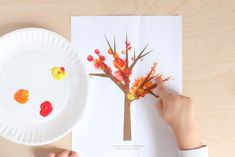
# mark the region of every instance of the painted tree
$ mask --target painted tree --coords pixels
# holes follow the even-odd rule
[[[105,63],[106,57],[101,54],[99,49],[95,49],[94,52],[98,57],[93,57],[92,55],[88,55],[87,58],[88,61],[93,62],[95,68],[102,71],[102,73],[90,73],[91,76],[95,76],[107,78],[111,79],[123,93],[124,95],[124,119],[123,136],[123,140],[132,140],[131,129],[131,113],[130,106],[133,101],[145,96],[145,95],[150,94],[157,98],[159,96],[153,91],[157,86],[155,79],[158,77],[162,77],[161,75],[156,73],[156,68],[157,64],[153,63],[152,67],[151,67],[149,72],[144,76],[139,77],[135,79],[132,85],[130,79],[132,72],[137,62],[142,60],[146,56],[152,52],[152,50],[146,51],[148,44],[140,51],[137,56],[135,50],[133,50],[133,54],[130,60],[129,54],[132,50],[131,44],[126,35],[125,48],[122,52],[124,57],[122,58],[116,50],[116,43],[114,38],[113,48],[105,35],[105,38],[108,45],[108,54],[113,57],[113,64],[115,69],[114,73],[110,66]],[[166,81],[170,79],[170,77],[167,78],[162,81]]]

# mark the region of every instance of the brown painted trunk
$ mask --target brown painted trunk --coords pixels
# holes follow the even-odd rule
[[[131,102],[127,99],[127,95],[125,93],[124,97],[125,95],[124,102],[124,125],[123,136],[123,140],[126,141],[130,141],[132,139],[131,132],[131,115],[130,106]]]

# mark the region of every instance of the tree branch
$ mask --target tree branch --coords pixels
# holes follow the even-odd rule
[[[148,79],[147,82],[160,75],[161,74],[157,74],[153,76]]]
[[[126,43],[125,41],[126,47],[126,69],[128,69],[129,65],[129,61],[128,52],[128,48],[127,44],[128,40],[127,33],[126,36]]]
[[[171,76],[167,77],[167,78],[162,81],[164,82],[170,80],[172,77]]]
[[[135,61],[136,58],[136,53],[134,48],[134,57],[133,55]]]
[[[141,84],[139,88],[141,88],[148,82],[149,78],[156,66],[155,64],[151,69],[151,70],[145,78],[143,82]]]
[[[152,90],[157,87],[157,84],[153,84],[153,85],[149,87],[146,89],[144,89],[148,91],[148,92]]]
[[[141,56],[140,59],[144,57],[153,51],[154,50],[151,50]]]
[[[107,77],[110,78],[124,93],[125,91],[125,85],[118,80],[111,74],[108,74],[107,73],[105,74],[109,76]]]
[[[151,91],[148,93],[154,96],[154,97],[159,98],[158,94],[157,96],[153,91]]]
[[[109,47],[112,51],[113,53],[113,50],[110,43],[107,38],[106,35],[104,35],[106,40],[106,42],[107,42]]]
[[[125,91],[124,84],[123,84],[115,78],[112,74],[104,73],[90,73],[90,75],[95,76],[108,78],[112,80],[123,92]]]
[[[134,60],[130,66],[129,69],[131,71],[137,62],[139,60],[151,52],[153,51],[150,51],[145,54],[143,54],[145,51],[148,45],[148,43],[139,54],[136,58],[135,60],[134,58]]]
[[[107,77],[111,79],[124,93],[125,91],[125,85],[114,77],[112,73],[107,73],[109,72],[104,71],[105,75],[105,77]],[[107,43],[109,47],[112,51],[114,53],[116,53],[116,42],[114,37],[114,50],[113,50],[111,45],[106,36],[107,35],[104,35]]]
[[[109,78],[108,75],[101,73],[91,73],[88,75],[96,76]]]

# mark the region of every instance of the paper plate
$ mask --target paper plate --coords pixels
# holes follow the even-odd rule
[[[86,104],[88,92],[88,75],[76,51],[71,46],[69,42],[61,36],[51,31],[38,28],[24,28],[8,33],[0,38],[0,136],[17,143],[29,145],[40,145],[49,143],[59,139],[65,135],[79,119]]]

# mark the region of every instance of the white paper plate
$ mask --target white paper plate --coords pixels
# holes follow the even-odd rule
[[[17,143],[29,145],[40,145],[52,142],[62,137],[68,132],[81,116],[83,110],[87,100],[88,86],[88,75],[78,55],[73,49],[68,41],[61,36],[53,32],[44,29],[36,28],[24,28],[8,33],[0,38],[0,136]],[[25,89],[29,91],[29,99],[27,103],[23,104],[18,103],[14,98],[15,93],[20,89]],[[60,80],[55,80],[52,76],[51,69],[56,66],[59,67],[64,67],[67,74],[67,76]],[[40,104],[45,101],[51,101],[53,108],[52,112],[48,116],[44,117],[40,115]]]

